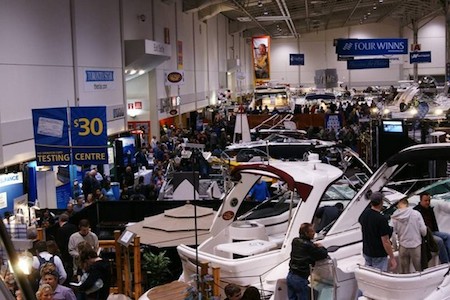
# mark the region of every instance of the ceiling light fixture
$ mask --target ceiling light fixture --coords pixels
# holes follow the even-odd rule
[[[379,3],[383,3],[383,0],[379,0]]]
[[[263,5],[262,1],[260,0],[259,0],[257,5],[259,6],[257,7],[262,7]]]
[[[266,16],[269,15],[268,11],[266,10],[262,13]]]
[[[137,72],[137,70],[133,69],[132,69],[129,74],[132,75],[136,74]]]

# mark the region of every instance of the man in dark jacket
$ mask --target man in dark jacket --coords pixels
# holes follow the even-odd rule
[[[81,281],[81,285],[79,287],[79,292],[85,297],[82,299],[91,300],[106,300],[109,295],[111,272],[109,263],[98,256],[96,250],[91,249],[84,252],[80,253],[80,258],[82,263],[88,267],[85,274]]]
[[[431,207],[431,197],[429,193],[421,193],[420,196],[420,203],[413,208],[420,212],[424,220],[426,226],[430,229],[433,234],[434,240],[438,246],[439,251],[438,251],[441,264],[442,263],[450,263],[450,234],[443,232],[439,231],[438,225],[436,219],[434,212],[433,207]]]
[[[67,275],[67,283],[72,279],[73,273],[73,257],[69,254],[68,245],[70,237],[73,233],[77,232],[77,226],[68,222],[70,217],[64,213],[59,216],[59,226],[56,230],[55,236],[55,240],[61,253],[61,258],[65,268]]]
[[[314,239],[315,231],[312,224],[308,223],[303,223],[300,227],[299,234],[299,238],[294,238],[292,242],[291,259],[289,265],[290,269],[287,277],[288,295],[288,300],[305,300],[309,299],[308,278],[310,274],[310,266],[314,266],[317,261],[327,258],[328,254],[327,249],[323,247],[320,243],[314,243],[310,240]]]

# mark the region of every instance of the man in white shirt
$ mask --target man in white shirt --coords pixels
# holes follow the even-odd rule
[[[86,242],[96,251],[98,251],[99,245],[98,239],[97,235],[90,230],[90,225],[88,219],[82,219],[79,223],[79,232],[74,233],[70,236],[68,246],[69,254],[73,257],[74,261],[74,275],[76,275],[77,266],[78,258],[79,258],[78,245],[82,242]]]

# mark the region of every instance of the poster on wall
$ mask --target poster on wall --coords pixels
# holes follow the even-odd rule
[[[261,36],[259,37],[252,37],[252,56],[254,63],[254,75],[255,81],[266,81],[270,80],[270,36]]]
[[[22,195],[23,195],[23,174],[20,172],[16,173],[9,173],[0,175],[0,214],[3,215],[6,211],[13,212],[14,206],[14,199]]]

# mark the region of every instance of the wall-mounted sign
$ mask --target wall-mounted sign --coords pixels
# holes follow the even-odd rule
[[[411,48],[410,51],[412,52],[417,51],[421,51],[421,44],[411,44]]]
[[[289,63],[291,65],[304,65],[304,54],[290,54],[290,58]]]
[[[410,63],[431,63],[431,51],[424,51],[422,52],[410,52]]]
[[[126,117],[125,116],[125,108],[123,104],[119,104],[121,105],[109,106],[107,108],[107,121],[110,121],[122,118]]]
[[[182,41],[177,41],[177,68],[178,70],[182,70],[183,68],[183,50]]]
[[[339,55],[353,56],[374,55],[389,55],[408,54],[408,39],[394,38],[392,39],[338,39],[336,47],[336,53]]]
[[[12,211],[14,204],[14,199],[23,195],[23,174],[20,172],[16,173],[0,174],[0,214],[3,215],[7,211]]]
[[[364,69],[385,68],[389,68],[390,64],[390,60],[388,59],[360,59],[356,60],[348,60],[347,63],[347,69],[351,70],[360,69]]]
[[[171,109],[169,112],[170,115],[177,115],[178,114],[178,110],[176,109]]]
[[[184,84],[184,71],[178,70],[174,70],[176,71],[169,71],[165,72],[165,84],[166,86],[175,85],[179,85]]]
[[[115,89],[115,77],[114,70],[92,70],[86,69],[84,72],[84,90],[89,92],[92,91],[98,91],[111,90]]]
[[[354,56],[346,56],[338,55],[337,58],[338,61],[344,61],[353,60],[354,58]]]

